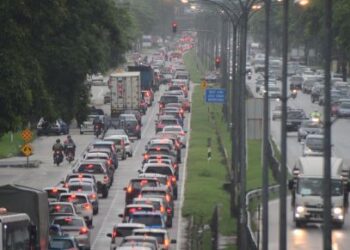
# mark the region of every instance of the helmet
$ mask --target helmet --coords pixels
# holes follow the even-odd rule
[[[60,143],[60,139],[56,139],[56,143]]]

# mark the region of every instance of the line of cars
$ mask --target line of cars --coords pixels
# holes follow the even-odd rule
[[[50,241],[52,249],[67,249],[62,246],[68,244],[74,245],[75,241],[80,249],[91,249],[91,239],[90,230],[93,225],[93,218],[99,211],[99,199],[108,197],[110,188],[113,184],[115,172],[119,165],[119,160],[125,160],[127,156],[132,157],[133,150],[130,138],[123,129],[110,129],[105,135],[103,140],[96,140],[90,144],[73,167],[71,172],[57,186],[45,188],[49,199],[49,211],[51,226],[52,229],[57,229]]]
[[[156,134],[146,143],[142,161],[137,176],[129,180],[128,185],[124,187],[125,195],[125,208],[119,215],[122,221],[121,223],[117,223],[112,227],[112,232],[106,235],[111,238],[110,249],[113,250],[117,249],[154,250],[162,249],[166,250],[170,249],[171,245],[176,243],[176,240],[170,238],[168,228],[173,227],[173,220],[175,213],[175,202],[178,198],[178,185],[180,164],[182,163],[182,152],[187,143],[186,132],[183,128],[186,111],[190,111],[190,107],[186,108],[183,99],[187,99],[188,93],[187,83],[188,79],[183,79],[180,83],[173,84],[175,81],[172,77],[168,85],[168,90],[160,97],[159,108],[159,113],[156,121],[155,128]],[[157,64],[160,64],[158,55]],[[163,127],[158,125],[164,122]],[[174,87],[179,85],[179,89]],[[177,93],[181,91],[181,96]],[[169,99],[163,97],[170,96]],[[168,103],[163,103],[164,99]]]

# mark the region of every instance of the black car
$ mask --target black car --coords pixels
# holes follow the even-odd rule
[[[53,134],[57,135],[64,134],[69,134],[69,127],[62,119],[58,119],[52,122],[49,121],[44,119],[45,118],[41,118],[38,123],[37,126],[37,134],[38,136],[43,135],[48,135]]]
[[[304,110],[300,109],[292,109],[287,111],[287,122],[286,127],[287,125],[287,131],[298,131],[298,130],[300,126],[303,121],[308,119],[308,118],[305,113]]]
[[[121,121],[121,128],[123,128],[129,137],[136,137],[139,139],[141,139],[141,127],[139,124],[139,123],[136,118],[134,119],[130,119]]]

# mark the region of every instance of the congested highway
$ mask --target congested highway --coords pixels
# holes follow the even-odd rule
[[[310,224],[306,227],[302,228],[296,228],[293,219],[293,210],[291,205],[291,200],[289,195],[287,202],[287,245],[288,249],[322,249],[322,228],[320,224]],[[345,165],[349,167],[350,158],[348,153],[350,149],[349,141],[350,137],[348,130],[350,121],[341,117],[332,124],[332,140],[333,148],[332,152],[334,156],[344,159]],[[279,200],[272,200],[269,204],[269,249],[279,249]],[[311,96],[300,91],[295,99],[291,98],[288,101],[288,105],[292,108],[303,109],[308,116],[316,110],[323,114],[323,106],[311,102]],[[297,132],[288,132],[287,143],[287,161],[290,174],[299,156],[302,156],[303,145],[297,141]],[[333,249],[346,249],[350,242],[350,238],[348,231],[350,228],[350,220],[348,216],[345,216],[344,225],[342,229],[333,229]],[[281,123],[279,119],[274,120],[270,119],[270,133],[278,148],[280,144]],[[249,86],[256,97],[261,97],[261,95],[255,92],[255,85],[257,74],[254,74],[252,79],[247,81]],[[274,111],[275,107],[282,104],[278,101],[271,98],[270,105],[270,115]]]
[[[155,92],[153,105],[149,107],[146,113],[142,118],[141,139],[132,141],[133,155],[125,160],[119,160],[119,165],[114,174],[114,182],[109,190],[109,194],[107,198],[99,198],[99,213],[93,217],[93,225],[90,230],[91,236],[91,249],[110,249],[111,238],[106,235],[112,233],[113,226],[122,222],[122,218],[118,216],[124,212],[125,204],[125,192],[124,188],[127,187],[129,180],[138,176],[142,161],[144,160],[143,154],[145,147],[149,140],[155,136],[155,128],[159,107],[158,103],[161,95],[167,90],[168,85],[161,85],[159,91]],[[65,160],[60,166],[55,166],[52,161],[52,146],[59,137],[63,143],[67,136],[43,136],[39,137],[33,142],[34,154],[30,158],[31,161],[35,160],[40,162],[39,168],[3,168],[0,177],[0,184],[3,185],[10,183],[14,183],[39,189],[41,190],[47,187],[61,186],[61,182],[65,177],[82,158],[82,155],[91,144],[98,140],[93,133],[85,133],[81,136],[79,128],[71,128],[70,133],[76,145],[76,161],[69,163]],[[169,249],[175,249],[181,245],[181,239],[183,231],[183,223],[181,223],[181,209],[183,198],[186,163],[188,149],[187,145],[189,140],[187,139],[185,147],[181,151],[181,163],[179,167],[179,177],[177,181],[178,189],[178,198],[174,203],[174,214],[172,227],[168,229],[172,243]],[[108,116],[111,112],[111,108],[110,104],[104,104],[104,97],[109,91],[107,83],[108,76],[104,76],[104,84],[94,85],[91,88],[91,104],[97,108],[104,110]],[[186,112],[185,118],[183,126],[184,131],[190,131],[189,126],[191,118],[191,114]],[[23,158],[18,157],[10,159],[13,161],[22,161]],[[190,90],[187,97],[191,97]],[[185,136],[189,138],[190,132]]]

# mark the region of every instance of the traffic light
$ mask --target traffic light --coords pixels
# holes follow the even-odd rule
[[[172,29],[173,33],[176,33],[177,31],[177,24],[178,23],[174,22],[172,24]]]
[[[215,62],[216,69],[218,69],[220,66],[221,58],[220,57],[216,57]]]

